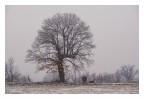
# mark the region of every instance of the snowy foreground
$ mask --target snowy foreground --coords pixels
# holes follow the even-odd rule
[[[131,84],[95,84],[79,85],[64,84],[58,83],[60,84],[56,83],[54,84],[46,83],[34,83],[30,84],[6,84],[5,89],[5,93],[8,94],[138,94],[139,92],[139,85],[137,83]]]

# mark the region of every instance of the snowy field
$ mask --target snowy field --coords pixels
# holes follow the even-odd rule
[[[10,83],[12,84],[6,84],[5,89],[5,93],[8,94],[138,94],[139,92],[139,85],[135,83],[133,84],[94,84],[80,85],[64,84],[58,83],[60,84],[56,83],[55,84],[45,83],[40,83],[24,84],[16,84]]]

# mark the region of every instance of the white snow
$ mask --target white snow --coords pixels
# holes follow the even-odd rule
[[[32,83],[34,84],[11,84],[13,85],[6,84],[5,91],[6,94],[138,94],[139,92],[139,85],[137,84],[99,84],[77,85],[63,84],[59,83],[61,84],[36,84]]]

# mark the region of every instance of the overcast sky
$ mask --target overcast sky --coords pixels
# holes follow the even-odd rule
[[[134,65],[136,65],[136,68],[140,67],[139,66],[139,37],[138,39],[139,33],[139,7],[135,5],[121,6],[113,6],[107,5],[102,6],[101,5],[97,6],[6,6],[6,16],[5,14],[6,20],[6,40],[5,44],[6,48],[6,61],[7,61],[9,57],[14,57],[15,61],[15,64],[19,66],[19,70],[24,74],[29,75],[36,81],[38,80],[42,80],[43,76],[44,73],[34,73],[36,69],[36,64],[29,63],[25,63],[25,61],[26,51],[31,48],[31,45],[37,35],[37,31],[41,28],[42,21],[47,18],[51,18],[54,14],[59,13],[69,12],[77,14],[78,16],[90,26],[91,31],[94,35],[93,39],[95,44],[96,44],[96,47],[93,53],[95,53],[94,60],[94,62],[89,69],[92,72],[101,73],[105,72],[112,73],[116,71],[120,66],[129,64]]]

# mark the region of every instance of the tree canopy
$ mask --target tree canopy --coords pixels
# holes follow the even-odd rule
[[[32,61],[36,63],[38,67],[38,70],[44,70],[46,69],[48,71],[55,70],[59,72],[60,81],[64,82],[65,81],[64,76],[64,70],[65,70],[69,67],[70,63],[74,68],[79,70],[85,67],[84,66],[84,65],[88,65],[93,61],[90,59],[91,51],[94,47],[95,49],[95,46],[92,41],[92,37],[93,37],[92,33],[91,33],[88,25],[83,21],[75,14],[69,13],[62,13],[64,14],[59,13],[50,18],[49,18],[43,21],[42,25],[40,30],[38,30],[38,34],[34,41],[32,45],[32,48],[27,51],[26,62]]]

